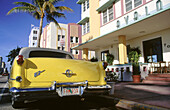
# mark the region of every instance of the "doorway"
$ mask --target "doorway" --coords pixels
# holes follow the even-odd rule
[[[162,46],[162,39],[160,36],[159,38],[151,39],[152,40],[143,41],[143,45],[144,59],[146,63],[153,62],[158,62],[163,61]]]
[[[106,57],[109,53],[109,50],[105,50],[107,51],[102,51],[101,54],[101,61],[106,61]]]

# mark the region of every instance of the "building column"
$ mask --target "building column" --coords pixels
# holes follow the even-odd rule
[[[83,59],[88,60],[88,48],[83,48]]]
[[[123,64],[127,63],[127,54],[126,41],[126,36],[124,35],[120,35],[119,37],[118,35],[119,45],[119,64]]]

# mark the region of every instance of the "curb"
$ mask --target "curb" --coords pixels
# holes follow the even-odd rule
[[[124,100],[125,99],[120,99],[118,103],[117,102],[116,107],[118,107],[130,110],[169,110],[169,109],[161,107],[154,106],[152,105],[144,104],[132,101]]]
[[[114,102],[118,102],[117,103],[115,106],[123,109],[132,110],[170,110],[167,108],[165,108],[151,105],[140,103],[133,101],[126,100],[112,97],[108,96],[99,96],[101,97],[114,100]]]

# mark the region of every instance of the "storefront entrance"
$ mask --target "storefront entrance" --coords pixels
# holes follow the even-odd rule
[[[151,39],[152,40],[143,41],[143,46],[144,58],[146,63],[154,62],[158,62],[163,61],[162,48],[162,40],[160,36],[159,38]]]
[[[102,51],[101,54],[101,61],[106,61],[106,57],[108,53],[109,55],[109,50],[105,50],[107,51]]]

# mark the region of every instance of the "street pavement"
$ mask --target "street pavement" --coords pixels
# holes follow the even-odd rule
[[[142,83],[122,82],[118,82],[120,83],[116,83],[115,88],[114,95],[110,96],[106,96],[90,97],[83,99],[83,100],[77,97],[73,97],[69,98],[69,97],[57,99],[49,99],[30,102],[26,103],[24,108],[20,108],[23,109],[50,109],[59,108],[57,109],[64,110],[68,109],[71,110],[122,110],[126,109],[131,110],[170,110],[170,85],[164,85],[148,84]],[[7,77],[0,76],[0,110],[13,110],[12,106],[11,105],[11,98],[8,92],[8,90]]]
[[[151,110],[164,110],[168,109],[170,110],[170,85],[162,85],[141,83],[125,82],[120,82],[115,85],[115,92],[113,96],[114,99],[116,97],[119,102],[116,106],[117,106],[128,109],[134,109],[146,110],[144,109]]]
[[[52,109],[65,110],[125,110],[120,108],[115,107],[115,104],[114,99],[108,99],[103,97],[93,96],[91,97],[86,98],[74,97],[68,97],[57,99],[53,99],[37,100],[31,102],[27,102],[24,106],[24,108],[19,109],[22,110],[27,110],[31,109],[36,110],[48,110]],[[0,76],[0,110],[14,110],[11,105],[11,98],[8,92],[8,90],[7,77],[4,77]]]

